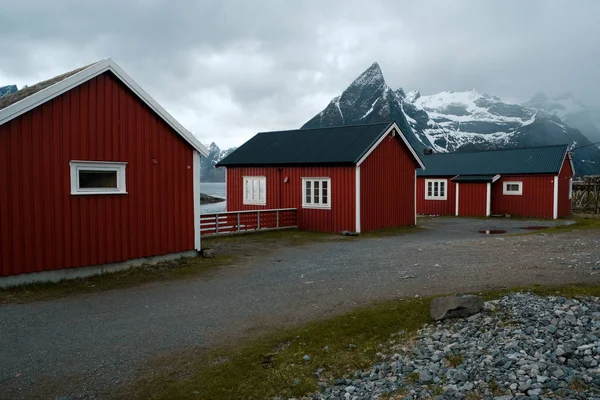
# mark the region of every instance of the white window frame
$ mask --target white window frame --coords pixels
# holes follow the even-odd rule
[[[331,209],[331,200],[332,196],[331,183],[331,178],[327,177],[302,177],[302,208]],[[319,195],[318,202],[306,203],[306,190],[307,188],[306,183],[311,181],[311,190],[313,190],[311,198],[314,200],[314,183],[319,182],[320,189],[321,191]],[[325,203],[322,202],[322,183],[327,181],[327,202]]]
[[[120,194],[127,194],[126,187],[126,170],[127,162],[89,161],[74,160],[70,162],[70,171],[71,195],[97,195]],[[84,170],[89,171],[116,172],[117,176],[117,188],[81,188],[80,185],[79,172]]]
[[[522,195],[523,183],[522,181],[507,181],[503,182],[503,195]],[[519,190],[515,191],[510,191],[507,189],[508,185],[518,185]]]
[[[447,200],[448,190],[448,179],[425,179],[425,200]],[[434,193],[434,186],[436,182],[438,185],[438,194],[437,197]],[[442,197],[440,194],[440,188],[443,183],[444,189],[444,194]],[[428,195],[428,190],[430,183],[432,187],[432,195]]]
[[[243,205],[266,205],[267,187],[266,176],[243,176]],[[254,197],[254,191],[253,192],[253,196],[250,198],[247,197],[247,186],[250,181],[258,181],[258,197]],[[260,189],[262,183],[263,191],[264,195],[262,199],[260,197],[261,192]],[[252,184],[253,188],[254,189],[254,184]]]

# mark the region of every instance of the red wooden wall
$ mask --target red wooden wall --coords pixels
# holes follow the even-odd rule
[[[103,264],[150,256],[190,250],[194,248],[193,181],[193,150],[165,123],[110,73],[105,73],[1,126],[0,133],[0,275],[4,276],[48,270]],[[127,161],[126,175],[127,195],[70,195],[70,160]]]
[[[459,208],[458,206],[459,216],[486,216],[487,206],[487,183],[459,183],[458,189],[459,193]]]
[[[227,167],[227,211],[285,208],[298,208],[298,225],[300,229],[328,232],[338,232],[342,230],[355,231],[355,192],[356,168],[352,167]],[[331,177],[331,209],[302,209],[302,181],[302,177]],[[243,176],[266,176],[266,205],[243,205]]]
[[[570,215],[572,211],[571,205],[573,200],[569,199],[570,182],[574,174],[572,170],[571,165],[568,159],[569,158],[565,158],[559,176],[558,199],[558,217],[562,217]]]
[[[456,183],[451,181],[451,177],[417,177],[417,213],[421,215],[456,215]],[[425,179],[447,179],[447,200],[426,200],[425,197],[426,192],[425,189]]]
[[[360,166],[360,177],[361,231],[369,231],[415,224],[415,172],[418,165],[411,154],[410,151],[397,135],[393,136],[388,135],[373,151]]]
[[[492,184],[492,199],[491,208],[492,214],[508,214],[516,216],[547,218],[553,218],[554,175],[502,175],[500,179]],[[503,195],[503,182],[507,181],[519,181],[523,182],[522,189],[522,195]]]

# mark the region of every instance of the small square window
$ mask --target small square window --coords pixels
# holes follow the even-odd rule
[[[510,182],[512,181],[507,181],[503,183],[503,194],[506,195],[522,195],[522,183],[523,182],[519,181]]]
[[[243,204],[248,205],[266,205],[266,176],[243,176],[244,194],[244,199]]]
[[[331,199],[330,190],[330,178],[302,178],[303,184],[303,208],[322,208],[331,209],[330,197]]]
[[[70,161],[71,179],[71,194],[76,195],[122,194],[126,194],[126,163],[118,162],[81,161]]]
[[[447,179],[425,179],[425,200],[447,200],[446,187],[447,183]]]

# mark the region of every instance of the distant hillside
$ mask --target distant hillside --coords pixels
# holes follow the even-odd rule
[[[11,94],[17,91],[18,90],[16,85],[8,85],[6,86],[0,86],[0,97],[2,97],[6,95]]]
[[[235,150],[237,148],[232,148],[222,151],[213,141],[208,148],[209,150],[209,157],[201,157],[201,182],[225,182],[225,168],[215,168],[215,165],[225,157]]]

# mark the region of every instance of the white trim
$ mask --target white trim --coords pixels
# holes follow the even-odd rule
[[[417,224],[417,172],[415,168],[414,185],[414,213],[415,227]]]
[[[490,183],[495,183],[497,181],[502,177],[500,176],[502,175],[498,174],[496,175],[492,178],[492,182]]]
[[[126,162],[92,161],[86,161],[74,160],[70,162],[70,173],[71,195],[102,195],[123,194],[127,194],[126,185]],[[80,188],[80,171],[90,171],[113,172],[116,174],[117,182],[116,188]]]
[[[331,209],[332,200],[331,202],[332,195],[331,178],[329,177],[301,177],[302,185],[302,208],[311,209]],[[314,190],[314,183],[316,181],[322,182],[325,181],[327,182],[328,191],[326,204],[316,203],[306,203],[306,184],[307,180],[313,182],[311,186],[311,190]],[[322,201],[322,193],[321,191],[319,198],[319,202]],[[322,185],[320,189],[322,190]]]
[[[266,205],[267,191],[267,185],[266,176],[242,176],[243,182],[243,205]],[[258,196],[258,200],[254,199],[255,198],[250,199],[246,197],[247,189],[247,185],[248,181],[258,181],[259,183],[258,185],[259,189]],[[262,182],[262,186],[264,189],[264,196],[262,200],[260,198],[260,190],[261,186],[260,182]]]
[[[572,200],[573,185],[573,181],[572,177],[569,177],[569,200]]]
[[[199,151],[193,151],[193,182],[194,220],[193,224],[194,228],[195,248],[198,252],[201,250],[200,213],[200,169],[200,160],[201,156]]]
[[[523,191],[523,182],[521,181],[504,181],[503,184],[503,195],[522,195]],[[516,191],[508,191],[507,188],[508,185],[518,185],[519,189]]]
[[[424,191],[425,200],[438,200],[443,201],[447,200],[448,188],[448,179],[425,179],[425,193]],[[436,197],[432,186],[432,195],[428,195],[428,187],[429,183],[433,184],[438,183],[438,194]],[[439,195],[439,192],[441,192],[441,183],[444,187],[444,196]]]
[[[555,176],[554,179],[554,186],[553,207],[553,219],[557,219],[558,217],[558,196],[559,180],[559,176]]]
[[[358,233],[362,232],[361,231],[361,203],[360,190],[361,184],[360,171],[360,167],[356,167],[356,178],[355,185],[356,195],[355,193],[356,199],[356,217],[355,215],[356,221],[356,226],[355,231]]]
[[[360,166],[365,160],[377,147],[387,136],[391,132],[395,129],[399,136],[403,141],[415,159],[424,171],[425,167],[423,163],[398,126],[394,121],[385,132],[381,136],[373,146],[361,157],[357,163],[357,166]]]
[[[488,182],[487,184],[486,193],[486,217],[491,215],[491,183]]]
[[[458,216],[459,216],[459,183],[457,182],[455,183],[456,187],[455,206],[455,215]]]
[[[196,150],[206,157],[209,153],[205,146],[197,139],[164,109],[110,58],[109,58],[93,64],[71,76],[66,78],[61,81],[19,101],[1,110],[0,111],[0,126],[11,120],[68,91],[105,72],[110,71],[142,100],[168,124],[187,142]]]

